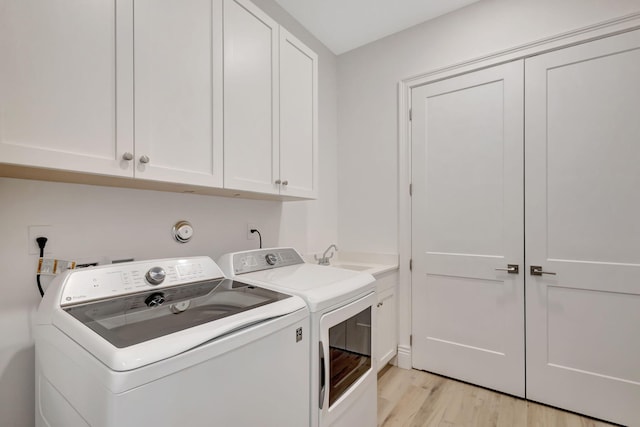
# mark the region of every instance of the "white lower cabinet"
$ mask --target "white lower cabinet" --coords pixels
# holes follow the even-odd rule
[[[377,278],[376,288],[377,300],[376,310],[377,318],[377,332],[375,348],[375,354],[379,371],[385,367],[397,354],[397,301],[396,294],[397,272],[391,272]]]

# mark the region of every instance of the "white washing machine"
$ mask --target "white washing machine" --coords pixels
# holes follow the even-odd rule
[[[223,277],[223,273],[209,257],[196,257],[126,263],[69,272],[55,280],[47,290],[39,308],[34,327],[36,351],[36,425],[56,427],[92,426],[96,427],[257,426],[308,426],[309,402],[309,312],[304,301],[298,297]]]
[[[305,263],[299,253],[294,248],[272,248],[225,254],[217,262],[228,277],[234,277],[247,283],[302,297],[307,303],[311,312],[310,425],[314,427],[373,427],[377,425],[377,369],[373,353],[376,325],[375,311],[372,306],[376,303],[374,278],[369,274],[314,264]]]

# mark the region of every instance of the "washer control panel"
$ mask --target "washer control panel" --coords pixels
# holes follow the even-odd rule
[[[79,270],[72,270],[65,276],[60,305],[65,306],[150,290],[157,290],[161,296],[160,290],[169,287],[199,281],[222,278],[223,274],[219,267],[208,257],[191,257],[191,258],[142,261],[101,266]],[[163,297],[150,302],[152,306],[164,303]]]
[[[233,254],[233,270],[235,274],[241,274],[268,269],[300,264],[304,264],[304,261],[298,252],[292,248],[274,248],[270,249],[255,250],[244,252],[240,252]]]

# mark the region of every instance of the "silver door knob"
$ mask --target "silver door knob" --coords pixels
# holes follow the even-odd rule
[[[139,160],[141,164],[142,163],[145,164],[149,163],[150,160],[148,156],[144,155],[142,155]]]
[[[282,183],[282,185],[287,186],[288,185],[288,181],[286,180],[285,179]]]
[[[128,161],[132,160],[134,158],[133,154],[129,152],[125,152],[122,156],[122,159]]]
[[[275,184],[279,185],[283,182],[279,179],[277,179],[275,182]]]
[[[543,274],[550,275],[556,275],[556,273],[554,272],[544,272],[542,266],[532,266],[534,265],[530,266],[530,274],[534,276],[542,276]]]
[[[510,274],[519,274],[519,265],[513,264],[508,264],[507,268],[495,268],[495,270],[500,271],[505,271],[509,273]]]

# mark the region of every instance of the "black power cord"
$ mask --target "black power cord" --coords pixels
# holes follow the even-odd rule
[[[259,237],[259,247],[261,250],[262,246],[262,238],[260,232],[256,229],[251,229],[250,231],[253,235],[253,233],[257,233]]]
[[[40,250],[40,261],[43,259],[44,255],[44,249],[46,245],[48,239],[45,237],[39,237],[35,238]],[[41,297],[44,296],[44,292],[41,285],[40,279],[40,275],[39,272],[36,276],[37,284]]]

